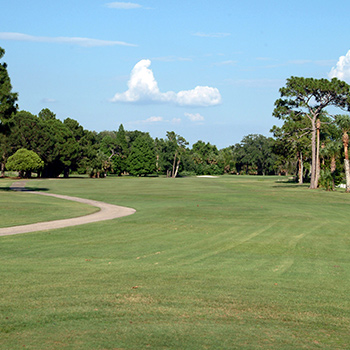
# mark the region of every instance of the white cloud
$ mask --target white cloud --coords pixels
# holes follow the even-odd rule
[[[56,103],[57,101],[57,100],[50,98],[44,98],[40,101],[43,103]]]
[[[112,3],[108,3],[105,5],[109,8],[122,9],[133,9],[142,8],[142,6],[136,3],[126,2],[110,2]]]
[[[152,123],[161,122],[163,121],[163,117],[152,116],[145,120],[146,123]]]
[[[345,56],[341,56],[338,61],[335,67],[332,68],[329,74],[329,78],[333,78],[335,77],[341,80],[345,80],[349,81],[350,79],[350,49]]]
[[[114,97],[110,100],[113,102],[140,103],[173,103],[182,106],[212,106],[221,103],[221,96],[219,90],[216,88],[205,86],[198,86],[191,90],[187,90],[176,93],[172,91],[164,92],[160,92],[157,81],[155,79],[152,70],[148,68],[151,64],[151,61],[145,59],[138,62],[134,67],[131,73],[130,79],[128,83],[128,90],[123,93],[116,93]]]
[[[178,124],[181,123],[182,119],[181,121],[181,118],[174,118],[170,121],[174,124]]]
[[[204,117],[198,113],[193,114],[191,113],[185,113],[185,117],[186,115],[191,121],[196,122],[204,121]]]
[[[238,61],[230,60],[225,61],[219,62],[214,65],[218,66],[223,66],[232,65],[236,65]]]
[[[56,37],[34,36],[21,33],[5,32],[0,32],[0,39],[4,40],[23,41],[35,42],[54,43],[61,43],[74,44],[80,46],[86,47],[107,46],[113,46],[117,45],[126,46],[136,46],[136,45],[120,41],[114,41],[95,39],[90,38],[74,37]]]

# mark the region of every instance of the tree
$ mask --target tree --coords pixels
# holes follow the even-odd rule
[[[180,164],[186,150],[186,146],[188,143],[185,138],[177,134],[173,131],[167,131],[166,136],[168,137],[165,139],[156,139],[155,141],[157,152],[157,166],[158,170],[167,175],[167,177],[177,177],[180,168]]]
[[[117,151],[113,159],[113,170],[117,175],[121,175],[121,174],[126,172],[127,168],[127,159],[129,152],[129,150],[127,142],[126,133],[124,129],[123,124],[120,124],[116,135],[116,139]]]
[[[235,148],[234,146],[230,146],[220,150],[219,153],[218,163],[220,164],[220,168],[224,168],[224,173],[229,174],[234,174],[237,172],[236,167],[236,161],[237,161],[235,153]]]
[[[344,150],[344,165],[346,181],[346,192],[350,192],[350,174],[349,157],[348,153],[349,137],[348,133],[350,130],[350,117],[347,115],[339,115],[335,116],[335,121],[337,125],[341,128],[342,132],[342,139]]]
[[[44,166],[44,163],[36,153],[23,148],[18,150],[17,150],[15,154],[9,157],[6,164],[6,168],[11,171],[18,171],[21,178],[25,172],[25,177],[31,177],[31,172],[36,171],[40,169]]]
[[[8,156],[10,152],[9,143],[8,137],[10,133],[10,123],[12,116],[17,110],[17,106],[16,102],[18,97],[17,93],[13,93],[11,84],[9,76],[7,70],[7,63],[0,63],[0,150],[1,176],[4,176],[5,164]],[[5,50],[0,47],[0,59],[4,56]]]
[[[304,162],[307,158],[306,156],[310,143],[309,135],[311,130],[309,120],[302,117],[302,116],[291,113],[284,119],[284,123],[282,127],[275,126],[270,130],[276,139],[273,147],[273,151],[277,156],[280,169],[286,174],[294,169],[289,169],[295,167],[295,162],[296,160],[298,169],[297,171],[298,183],[303,185],[304,171]]]
[[[0,172],[0,177],[4,177],[5,175],[5,164],[8,158],[11,154],[12,152],[10,142],[9,135],[0,132],[0,153],[1,151],[0,158],[0,168],[1,174]]]
[[[7,70],[7,63],[1,63],[0,66],[0,131],[3,132],[3,129],[8,122],[9,122],[11,118],[13,113],[17,112],[17,107],[16,102],[18,98],[17,93],[13,93],[11,84],[9,76]],[[4,56],[5,50],[0,47],[0,60]]]
[[[128,158],[129,170],[129,174],[137,176],[146,175],[154,173],[156,170],[156,157],[153,139],[147,134],[143,134],[136,138],[132,146],[130,154]]]
[[[272,153],[273,139],[269,138],[259,134],[249,134],[243,138],[240,144],[236,145],[236,149],[239,163],[242,171],[249,174],[261,175],[265,175],[273,172],[274,164],[275,160],[273,152]]]
[[[77,171],[82,174],[90,173],[92,166],[91,162],[94,157],[96,157],[97,151],[97,147],[94,133],[86,130],[75,120],[70,118],[66,118],[63,123],[69,131],[76,143],[77,149],[77,153],[74,157],[70,159],[71,163],[69,168],[73,171]],[[66,167],[66,176],[68,170]]]
[[[63,171],[66,177],[72,165],[75,161],[79,154],[79,146],[68,127],[55,117],[51,118],[46,118],[38,117],[26,111],[20,111],[14,116],[12,129],[10,137],[13,150],[24,148],[36,152],[44,162],[44,166],[41,172],[44,177],[58,177]]]
[[[200,140],[193,144],[191,152],[193,159],[196,165],[196,173],[202,175],[218,175],[223,174],[224,170],[219,165],[219,152],[216,146]]]
[[[51,120],[55,120],[56,118],[56,114],[51,111],[50,109],[46,108],[44,109],[43,109],[39,112],[38,116],[41,120],[46,121]]]
[[[276,101],[273,115],[280,119],[284,119],[292,113],[309,119],[311,126],[311,153],[312,157],[311,164],[311,178],[310,189],[316,189],[318,186],[318,180],[319,150],[320,144],[317,142],[320,128],[320,118],[326,107],[333,106],[341,108],[349,108],[350,104],[350,86],[344,82],[334,78],[330,81],[326,79],[320,79],[297,77],[292,77],[287,80],[286,86],[280,89],[281,98]]]

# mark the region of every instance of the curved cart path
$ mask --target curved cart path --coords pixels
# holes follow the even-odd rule
[[[53,194],[34,191],[29,191],[25,189],[25,182],[15,182],[11,187],[12,190],[26,192],[24,193],[49,196],[74,201],[91,205],[100,208],[98,212],[84,216],[68,219],[57,220],[24,225],[2,228],[0,228],[0,236],[10,235],[47,230],[62,228],[96,222],[118,218],[130,215],[136,213],[135,209],[114,205],[98,201],[63,195]]]

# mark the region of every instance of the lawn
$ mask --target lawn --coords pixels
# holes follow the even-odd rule
[[[90,214],[99,210],[99,209],[84,204],[80,204],[72,201],[68,201],[50,197],[37,196],[30,193],[17,192],[13,192],[9,190],[10,185],[17,181],[6,179],[0,179],[0,227],[9,227],[17,225],[22,225],[35,223],[43,221],[48,221],[71,218],[84,215]],[[45,191],[48,189],[39,187],[38,190]],[[30,181],[27,182],[30,186]]]
[[[135,208],[137,214],[119,219],[69,228],[0,238],[0,349],[270,349],[350,349],[350,246],[349,223],[350,195],[341,192],[311,191],[307,187],[283,182],[279,177],[254,177],[226,176],[215,179],[203,178],[130,178],[33,180],[29,183],[31,188],[46,189],[50,192],[87,198]],[[18,194],[2,191],[9,203]],[[1,218],[6,210],[3,205],[0,209]],[[15,216],[15,211],[5,214]]]

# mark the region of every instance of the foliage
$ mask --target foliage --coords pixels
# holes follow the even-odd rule
[[[343,81],[333,78],[332,80],[297,77],[292,77],[287,79],[286,86],[280,89],[281,98],[276,100],[273,115],[278,118],[284,120],[292,115],[309,119],[311,130],[311,179],[310,188],[315,190],[318,186],[319,156],[318,157],[320,144],[319,145],[317,131],[320,129],[319,124],[320,119],[325,112],[325,108],[332,106],[350,109],[350,86]]]
[[[237,156],[235,152],[235,148],[234,146],[230,146],[220,150],[219,151],[218,163],[221,169],[223,169],[225,174],[236,174],[237,172],[236,166],[237,160]]]
[[[321,187],[327,190],[328,191],[334,190],[334,183],[331,171],[328,169],[323,169],[325,170],[321,170],[319,182],[320,187]]]
[[[299,183],[302,183],[305,176],[304,171],[304,162],[309,160],[311,154],[309,151],[311,141],[310,138],[311,126],[309,120],[300,115],[291,112],[284,120],[282,127],[273,126],[271,130],[275,139],[273,146],[273,153],[277,156],[276,167],[279,174],[293,174],[297,173]],[[295,170],[298,166],[298,171]]]
[[[6,164],[7,169],[11,171],[19,171],[21,176],[25,171],[26,176],[30,177],[31,172],[36,171],[44,167],[44,163],[36,153],[23,148],[18,150],[17,150],[15,154],[9,157]]]
[[[13,93],[10,79],[7,70],[7,63],[0,63],[0,132],[3,132],[4,125],[9,122],[14,112],[16,112],[17,108],[16,102],[18,98],[17,93]],[[0,47],[0,60],[4,56],[5,50]]]
[[[168,130],[166,134],[167,138],[165,139],[156,139],[155,144],[157,156],[157,169],[161,174],[165,174],[169,177],[176,177],[179,171],[182,171],[183,167],[183,161],[186,156],[188,142],[181,136],[172,131],[170,133]]]
[[[236,145],[235,147],[237,154],[238,171],[241,173],[255,175],[266,175],[270,174],[274,172],[273,165],[274,167],[275,158],[272,151],[273,143],[272,138],[266,138],[265,136],[257,134],[251,134],[246,136],[242,139],[241,143]]]
[[[39,113],[40,117],[25,111],[21,111],[16,114],[13,119],[13,125],[11,129],[10,142],[13,149],[24,148],[32,150],[38,154],[44,160],[44,165],[42,172],[42,177],[56,177],[63,172],[67,178],[71,169],[76,171],[88,157],[91,161],[97,152],[94,148],[94,138],[92,133],[84,130],[77,122],[69,118],[64,122],[59,121],[52,112],[46,109]]]
[[[199,140],[192,146],[192,155],[194,162],[196,165],[195,170],[198,175],[220,175],[224,173],[224,165],[219,163],[219,152],[216,146]]]
[[[138,176],[151,174],[155,173],[156,169],[156,157],[153,140],[148,134],[144,134],[137,137],[132,146],[128,160],[128,167],[130,175]]]

